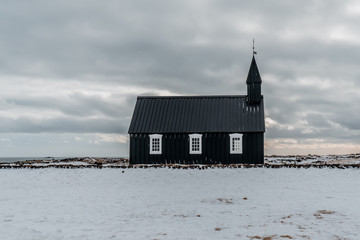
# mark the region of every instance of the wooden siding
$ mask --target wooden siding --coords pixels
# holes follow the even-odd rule
[[[260,83],[248,83],[247,88],[248,98],[248,102],[251,104],[258,104],[261,100],[261,87]]]
[[[149,154],[149,134],[130,134],[130,164],[167,164],[171,163],[182,164],[211,164],[220,163],[224,164],[237,163],[253,163],[262,164],[264,161],[264,133],[243,133],[243,154],[230,154],[230,140],[229,133],[206,133],[202,135],[202,154],[189,154],[189,135],[182,133],[174,133],[170,134],[162,134],[162,155],[153,155]]]

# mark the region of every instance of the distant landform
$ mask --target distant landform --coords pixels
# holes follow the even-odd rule
[[[165,168],[192,169],[223,168],[281,168],[285,167],[292,168],[321,168],[325,167],[332,168],[360,168],[360,153],[355,154],[335,155],[297,155],[279,156],[277,155],[265,156],[264,164],[211,164],[207,165],[203,164],[130,164],[128,158],[103,158],[85,157],[63,158],[55,158],[51,157],[39,158],[0,158],[0,168]]]

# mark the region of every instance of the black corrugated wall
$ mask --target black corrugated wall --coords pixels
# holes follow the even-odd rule
[[[149,134],[130,134],[130,164],[162,164],[166,163],[191,164],[209,164],[220,163],[224,164],[237,163],[245,163],[262,164],[264,161],[264,133],[243,133],[243,154],[230,154],[230,138],[228,133],[207,133],[202,135],[202,154],[189,154],[189,134],[173,133],[175,134],[162,134],[162,154],[157,155],[149,154]]]
[[[261,83],[249,83],[247,86],[248,95],[248,99],[250,103],[257,103],[261,101]]]
[[[244,155],[245,163],[259,164],[263,164],[264,162],[264,133],[245,133],[243,139],[243,143]]]

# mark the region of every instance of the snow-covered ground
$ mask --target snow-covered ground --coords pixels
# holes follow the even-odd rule
[[[0,170],[0,236],[1,240],[56,239],[96,240],[103,239],[267,239],[360,239],[360,169],[331,169],[327,168],[293,169],[287,168],[273,169],[263,168],[241,169],[209,169],[205,170],[191,169],[187,170],[162,168],[134,169],[4,169]]]

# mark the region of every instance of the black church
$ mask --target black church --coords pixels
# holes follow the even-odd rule
[[[219,163],[223,164],[238,163],[245,163],[260,164],[264,163],[264,135],[265,129],[263,96],[261,94],[261,88],[262,80],[254,56],[253,56],[246,82],[247,86],[247,95],[181,96],[138,96],[128,133],[130,134],[130,164],[168,164],[172,163],[185,164],[210,164]]]

